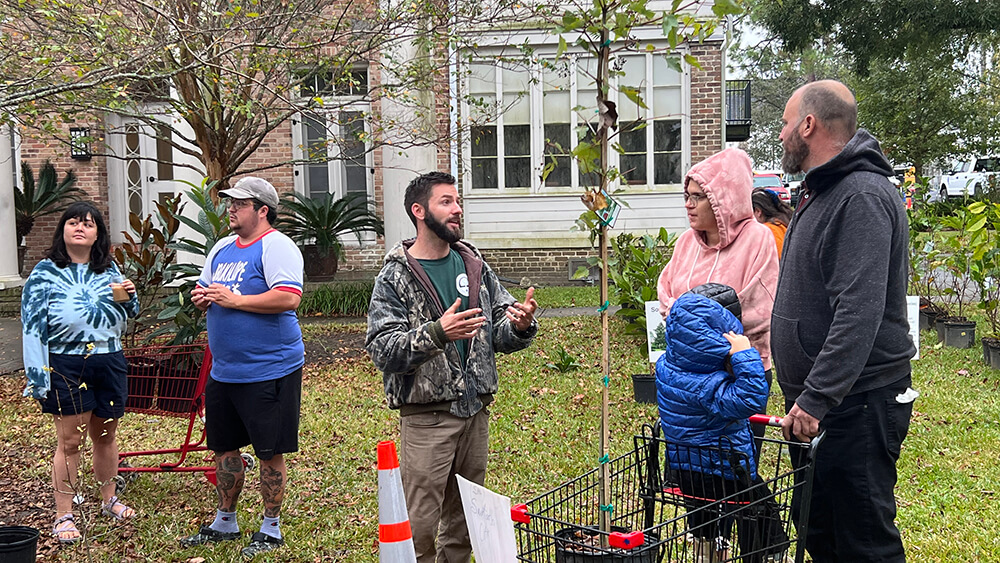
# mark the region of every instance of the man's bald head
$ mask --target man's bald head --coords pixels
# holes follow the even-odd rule
[[[845,144],[853,137],[857,130],[857,106],[854,96],[846,86],[840,82],[833,80],[823,80],[805,84],[793,95],[799,97],[799,115],[800,119],[812,113],[837,141]]]

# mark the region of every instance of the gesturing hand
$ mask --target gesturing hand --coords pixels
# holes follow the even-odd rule
[[[506,310],[506,316],[517,330],[523,332],[529,329],[533,320],[533,315],[537,308],[537,302],[533,299],[534,287],[529,287],[526,293],[524,303],[516,302]]]
[[[445,334],[449,341],[468,339],[473,338],[480,328],[485,322],[485,317],[481,316],[482,309],[478,308],[468,309],[464,311],[458,312],[461,302],[461,298],[458,298],[444,313],[440,319],[440,322]]]

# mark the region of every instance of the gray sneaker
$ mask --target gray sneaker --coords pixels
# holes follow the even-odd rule
[[[256,532],[252,535],[250,544],[242,550],[243,557],[252,558],[259,554],[269,552],[279,548],[284,544],[283,539],[274,537],[260,532]]]
[[[187,548],[205,544],[236,540],[240,537],[240,532],[221,532],[213,529],[209,526],[202,526],[197,534],[181,538],[179,541],[182,547]]]

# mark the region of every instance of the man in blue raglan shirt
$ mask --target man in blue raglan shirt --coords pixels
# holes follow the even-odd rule
[[[244,468],[239,449],[251,443],[261,466],[261,492],[264,503],[263,524],[242,553],[249,558],[284,545],[279,526],[279,515],[288,478],[283,454],[297,451],[302,372],[304,348],[295,310],[302,299],[303,261],[300,251],[291,240],[271,227],[277,214],[278,198],[275,188],[262,178],[244,177],[231,188],[219,192],[228,199],[230,226],[234,234],[219,241],[211,251],[191,297],[196,306],[207,312],[207,331],[214,362],[205,392],[207,447],[215,452],[218,503],[215,522],[180,540],[185,547],[240,538],[236,517],[236,504],[244,483]]]

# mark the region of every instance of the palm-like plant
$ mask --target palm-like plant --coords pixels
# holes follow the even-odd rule
[[[354,193],[333,201],[326,199],[314,199],[292,192],[283,199],[280,216],[280,230],[301,245],[311,244],[315,245],[320,256],[332,253],[337,259],[345,257],[341,237],[348,234],[356,235],[360,244],[363,232],[373,232],[379,235],[384,235],[383,223],[374,212],[374,207],[368,200],[366,194]]]
[[[37,183],[28,162],[22,162],[22,188],[14,190],[16,232],[18,243],[31,232],[35,222],[39,217],[63,211],[71,203],[86,193],[75,186],[77,178],[72,170],[66,172],[63,180],[59,182],[55,168],[49,160],[41,166]]]

